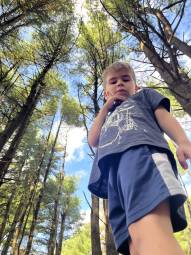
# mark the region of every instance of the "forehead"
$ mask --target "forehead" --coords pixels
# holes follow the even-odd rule
[[[110,81],[108,80],[113,79],[124,76],[131,76],[131,74],[130,70],[124,69],[121,69],[117,70],[109,70],[106,76],[106,81]]]

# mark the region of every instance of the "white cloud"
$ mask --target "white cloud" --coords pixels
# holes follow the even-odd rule
[[[75,175],[79,177],[80,177],[80,179],[87,176],[87,171],[85,170],[77,170],[79,171],[75,171]]]
[[[85,177],[87,177],[88,173],[86,170],[79,170],[77,171],[73,172],[75,173],[68,173],[68,175],[76,176],[77,177],[81,179]]]
[[[82,224],[85,224],[90,223],[90,218],[91,210],[89,209],[85,210],[81,210],[80,212],[82,219]]]
[[[84,158],[85,154],[83,150],[84,145],[84,140],[86,136],[86,130],[85,132],[84,128],[74,127],[69,129],[67,143],[67,154],[66,161],[72,161],[70,160],[80,161]]]
[[[59,143],[64,147],[66,143],[66,133],[67,135],[67,152],[66,161],[72,161],[70,160],[80,161],[85,157],[84,146],[85,145],[84,141],[87,135],[85,128],[81,127],[68,126],[65,122],[61,127],[58,138],[58,143]],[[59,122],[60,121],[55,121],[54,125],[53,126],[53,133],[55,136],[58,128]]]

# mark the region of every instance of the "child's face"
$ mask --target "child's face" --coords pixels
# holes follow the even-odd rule
[[[112,71],[108,72],[106,79],[106,84],[104,94],[106,100],[111,96],[118,94],[122,95],[128,98],[130,96],[136,93],[136,92],[138,88],[130,73],[126,70],[124,69],[122,69],[118,71],[110,70]]]

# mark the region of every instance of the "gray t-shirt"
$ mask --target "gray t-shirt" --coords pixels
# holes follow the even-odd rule
[[[170,111],[170,100],[154,90],[149,88],[145,88],[133,95],[116,107],[116,109],[108,115],[102,127],[99,143],[93,165],[88,187],[91,192],[96,195],[103,198],[107,198],[107,189],[109,158],[112,154],[120,153],[134,146],[141,145],[150,145],[165,149],[170,151],[169,147],[164,137],[163,133],[156,120],[154,112],[157,107],[161,105],[169,111]]]

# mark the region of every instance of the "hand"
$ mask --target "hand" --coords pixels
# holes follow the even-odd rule
[[[184,169],[188,169],[188,165],[186,161],[188,159],[190,159],[191,161],[191,143],[189,140],[188,142],[180,144],[178,147],[176,152],[178,160],[180,164]]]
[[[113,107],[115,102],[122,102],[126,100],[127,98],[127,96],[116,93],[115,95],[109,97],[106,102],[104,106],[104,108],[106,108],[109,112]]]

